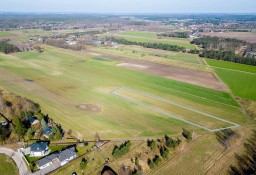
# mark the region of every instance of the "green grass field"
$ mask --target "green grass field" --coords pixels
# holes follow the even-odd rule
[[[171,99],[181,104],[189,106],[226,119],[239,124],[246,124],[247,120],[241,112],[237,104],[228,93],[222,92],[158,77],[152,76],[142,73],[118,67],[116,61],[97,59],[99,57],[92,57],[83,52],[78,52],[46,46],[43,46],[45,50],[41,55],[35,51],[11,54],[11,55],[0,54],[0,83],[2,87],[11,92],[13,92],[39,103],[44,113],[48,113],[49,117],[53,118],[66,129],[72,129],[74,134],[81,138],[90,139],[94,138],[95,132],[98,132],[102,139],[115,138],[135,138],[139,137],[164,135],[164,133],[171,134],[178,134],[184,128],[200,132],[204,130],[198,128],[180,121],[176,121],[162,115],[153,113],[128,102],[111,95],[109,91],[123,85],[162,97]],[[96,112],[80,109],[76,106],[80,104],[92,104],[99,107],[100,111]],[[25,80],[33,80],[33,82]]]
[[[0,154],[0,174],[5,175],[18,175],[19,173],[17,168],[16,165],[12,159],[7,156],[3,154]]]
[[[194,49],[198,48],[194,45],[190,43],[190,39],[183,38],[165,37],[159,37],[158,38],[157,33],[151,32],[131,31],[127,32],[120,32],[114,35],[124,38],[130,41],[145,42],[149,42],[153,43],[154,42],[159,43],[170,44],[179,46],[184,47],[190,49]]]
[[[0,31],[0,37],[3,36],[8,36],[12,34],[12,33],[5,31]]]
[[[256,66],[243,65],[241,64],[226,62],[223,61],[206,59],[207,63],[214,68],[215,71],[218,75],[228,86],[231,90],[234,95],[243,98],[249,99],[255,101],[256,101],[256,90],[255,92],[256,84]]]

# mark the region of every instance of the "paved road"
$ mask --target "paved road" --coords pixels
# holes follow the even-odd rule
[[[22,158],[21,154],[18,152],[13,151],[13,150],[8,148],[0,147],[0,153],[2,153],[12,158],[15,162],[19,170],[19,174],[22,175],[28,175],[30,174],[26,165],[26,164]]]

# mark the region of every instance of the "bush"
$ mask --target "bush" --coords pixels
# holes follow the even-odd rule
[[[150,147],[151,150],[155,149],[156,145],[155,141],[153,140],[147,140],[147,146]]]
[[[182,140],[178,139],[175,140],[170,137],[169,138],[166,134],[165,137],[165,143],[167,147],[176,148],[178,146],[180,146],[178,145],[182,142],[180,141]]]
[[[128,151],[129,153],[129,149],[131,145],[131,142],[130,141],[126,141],[126,142],[122,144],[118,147],[119,146],[115,146],[112,153],[113,157],[118,157],[127,153]]]
[[[182,134],[187,140],[191,141],[192,139],[192,133],[189,131],[183,128]]]

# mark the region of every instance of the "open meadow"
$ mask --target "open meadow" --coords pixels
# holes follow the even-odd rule
[[[109,92],[114,89],[121,86],[126,86],[161,97],[171,100],[194,109],[208,113],[238,124],[243,125],[247,125],[247,119],[242,113],[239,106],[234,100],[229,93],[201,87],[139,72],[127,69],[116,65],[121,63],[119,61],[93,56],[85,52],[77,52],[43,45],[44,49],[44,53],[39,53],[35,51],[18,53],[6,55],[0,54],[0,85],[7,90],[28,98],[40,104],[42,110],[67,130],[72,129],[74,134],[80,138],[89,139],[94,138],[95,133],[98,132],[102,139],[119,138],[129,138],[156,137],[165,133],[175,135],[181,132],[182,128],[186,128],[193,131],[202,132],[207,132],[206,130],[178,120],[174,120],[168,117],[155,112],[150,111],[130,102],[111,95]],[[177,111],[177,115],[184,115],[188,116],[193,114],[191,111],[187,110],[182,112]]]
[[[214,69],[217,74],[228,86],[231,90],[234,95],[239,97],[248,99],[254,101],[256,101],[256,93],[255,89],[256,85],[256,67],[254,66],[245,65],[234,63],[216,60],[214,60],[206,59],[207,63]]]

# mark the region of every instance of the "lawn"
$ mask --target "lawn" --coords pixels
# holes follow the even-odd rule
[[[256,84],[256,66],[243,65],[241,64],[226,62],[223,61],[206,59],[207,63],[214,68],[215,71],[218,75],[228,86],[231,90],[234,95],[239,97],[244,98],[251,100],[256,101],[256,90],[255,92]]]
[[[18,175],[19,173],[15,163],[14,162],[11,158],[3,154],[0,154],[0,174],[5,175]]]
[[[171,99],[181,104],[186,105],[205,112],[225,118],[242,125],[248,122],[241,112],[237,104],[228,93],[213,90],[146,74],[126,69],[116,66],[117,62],[109,60],[107,61],[88,55],[84,52],[78,52],[46,46],[43,46],[45,51],[41,54],[34,51],[8,55],[0,54],[0,83],[2,87],[11,92],[13,92],[39,103],[44,113],[48,113],[50,117],[63,126],[65,130],[72,129],[73,133],[81,139],[93,139],[97,131],[102,139],[117,138],[131,138],[162,135],[165,133],[173,135],[179,133],[183,127],[200,132],[203,130],[180,121],[176,121],[162,115],[153,113],[128,102],[111,95],[109,92],[113,89],[124,85],[165,98]],[[78,108],[78,104],[89,104],[97,107],[98,111]],[[28,82],[26,79],[34,80]]]
[[[165,37],[159,37],[158,38],[157,33],[151,32],[133,31],[130,31],[126,32],[120,32],[116,34],[113,35],[116,36],[124,38],[130,41],[145,42],[155,43],[159,43],[175,45],[183,47],[190,49],[194,49],[198,48],[194,45],[190,43],[190,39],[184,38]]]

